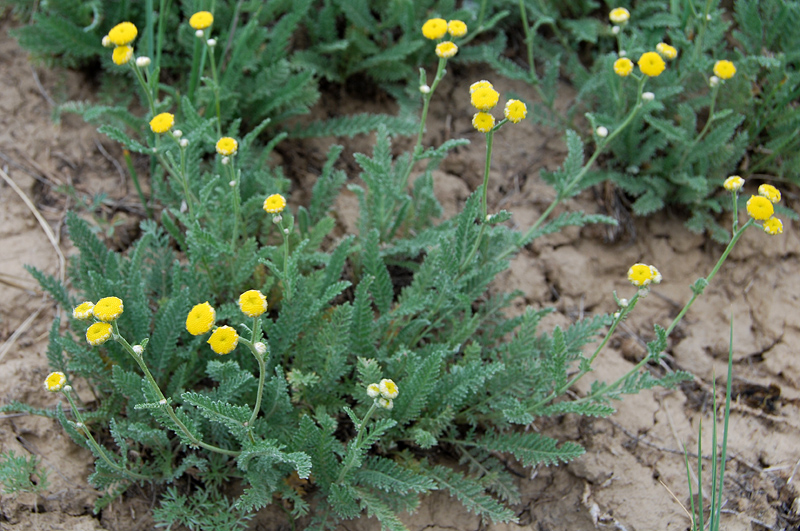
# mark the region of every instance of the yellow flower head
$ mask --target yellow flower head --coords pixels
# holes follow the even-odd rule
[[[487,111],[493,108],[499,102],[499,93],[490,87],[481,87],[471,92],[471,104],[480,111]]]
[[[115,47],[112,53],[112,61],[117,65],[123,65],[128,63],[132,59],[134,52],[133,47],[126,45]]]
[[[652,267],[645,264],[637,263],[630,268],[628,272],[628,280],[634,285],[638,287],[643,287],[649,285],[653,280],[654,275]]]
[[[370,398],[377,398],[380,394],[380,389],[378,384],[374,383],[373,383],[367,386],[367,393]]]
[[[228,156],[232,155],[237,152],[238,144],[236,140],[232,138],[228,137],[222,137],[216,144],[216,150],[219,154],[224,156]]]
[[[733,192],[737,192],[744,186],[745,180],[739,176],[735,175],[729,177],[724,181],[723,186],[727,191]]]
[[[626,77],[632,72],[633,68],[633,62],[629,59],[625,57],[617,59],[614,63],[613,68],[616,74],[622,77]]]
[[[734,65],[731,61],[725,60],[721,60],[716,62],[713,68],[713,71],[716,76],[721,79],[729,79],[733,77],[736,73],[736,69]]]
[[[379,384],[379,390],[382,397],[386,399],[393,399],[397,397],[399,393],[399,390],[396,384],[390,379],[382,379]]]
[[[393,408],[393,401],[390,399],[383,398],[379,398],[378,403],[379,407],[380,407],[387,410],[392,410]]]
[[[259,290],[248,290],[240,295],[238,303],[241,311],[249,317],[257,317],[263,314],[267,309],[267,299]]]
[[[767,233],[771,235],[783,234],[783,226],[781,220],[775,217],[771,217],[763,223],[763,230]]]
[[[678,53],[676,48],[670,45],[663,42],[660,42],[656,47],[657,52],[664,58],[668,60],[672,60],[676,58]]]
[[[239,337],[238,333],[231,327],[226,325],[215,329],[207,342],[215,353],[223,355],[232,352],[236,347],[238,343]]]
[[[768,184],[761,184],[758,189],[758,195],[765,197],[772,203],[776,203],[780,202],[781,198],[781,194],[779,190],[773,186]]]
[[[201,11],[194,14],[190,17],[189,23],[192,28],[196,30],[202,30],[206,29],[212,25],[214,18],[210,12],[206,11]]]
[[[51,372],[47,377],[44,382],[44,388],[48,391],[53,392],[57,392],[62,390],[66,383],[66,377],[64,373],[60,372]]]
[[[93,311],[94,305],[91,301],[86,301],[76,306],[73,310],[73,318],[81,320],[89,320],[93,315]]]
[[[440,39],[447,33],[448,25],[446,21],[440,18],[433,18],[435,19],[430,19],[425,22],[422,27],[422,32],[425,37],[432,40]]]
[[[767,220],[775,214],[772,202],[767,198],[760,196],[751,196],[751,198],[747,201],[746,208],[749,215],[756,220]]]
[[[628,21],[630,17],[630,13],[627,9],[622,7],[618,7],[610,11],[609,16],[610,21],[615,24],[622,24]]]
[[[134,41],[138,34],[138,30],[134,24],[130,22],[122,22],[113,27],[108,34],[109,41],[117,46],[122,46],[127,45]]]
[[[525,104],[519,100],[512,99],[507,102],[504,108],[504,116],[511,122],[516,124],[525,119],[527,112],[527,108]]]
[[[449,41],[438,43],[435,49],[435,52],[438,57],[447,59],[455,56],[458,51],[458,47],[453,42]]]
[[[665,62],[657,52],[644,52],[637,63],[642,73],[650,77],[657,77],[665,70]]]
[[[263,209],[268,213],[275,214],[281,213],[284,209],[286,205],[286,199],[282,195],[278,194],[273,194],[266,198],[263,205]]]
[[[489,81],[483,80],[476,82],[471,85],[469,90],[471,95],[472,94],[477,90],[481,88],[486,88],[493,89],[493,86]]]
[[[196,336],[206,333],[213,327],[215,320],[215,310],[207,301],[196,305],[192,308],[187,316],[186,323],[186,328],[189,333]]]
[[[149,122],[152,131],[158,134],[165,133],[171,129],[175,122],[173,114],[164,112],[157,115]]]
[[[494,127],[495,123],[495,118],[491,114],[484,112],[479,112],[474,115],[472,122],[473,127],[480,132],[487,133]]]
[[[99,321],[110,322],[116,320],[123,312],[123,301],[117,297],[106,297],[101,299],[94,305],[93,314]]]
[[[87,330],[86,337],[88,343],[93,346],[99,346],[106,342],[112,335],[112,325],[104,322],[93,323]]]
[[[447,30],[450,35],[457,38],[464,36],[467,32],[467,25],[463,21],[459,20],[450,20],[447,24]]]

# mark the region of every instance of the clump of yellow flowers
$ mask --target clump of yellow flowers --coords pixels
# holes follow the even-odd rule
[[[241,338],[235,329],[226,325],[220,326],[215,328],[216,312],[209,302],[205,301],[194,306],[189,312],[186,319],[186,328],[189,333],[196,336],[204,334],[214,329],[207,342],[215,353],[222,355],[228,354],[236,348]],[[252,318],[258,318],[266,312],[268,306],[266,296],[257,290],[248,290],[239,296],[238,305],[243,314]]]
[[[113,336],[116,320],[122,315],[124,308],[123,301],[116,296],[101,298],[96,304],[90,301],[86,301],[77,306],[73,310],[73,317],[80,320],[88,320],[93,318],[98,320],[89,326],[86,332],[86,339],[89,344],[93,346],[100,346]]]
[[[440,40],[447,34],[455,38],[459,38],[465,36],[468,29],[466,23],[460,20],[453,20],[447,21],[441,18],[433,18],[426,21],[422,27],[422,33],[425,38],[432,40]],[[435,50],[437,56],[442,59],[449,59],[456,55],[458,51],[458,46],[450,40],[437,43]]]
[[[485,80],[481,80],[472,84],[469,90],[471,103],[479,112],[474,115],[472,122],[474,128],[483,133],[487,133],[500,127],[506,122],[518,123],[526,117],[527,113],[527,107],[522,101],[514,99],[508,100],[504,107],[504,113],[505,119],[495,126],[495,119],[493,115],[488,112],[496,106],[499,100],[499,94],[490,82]]]

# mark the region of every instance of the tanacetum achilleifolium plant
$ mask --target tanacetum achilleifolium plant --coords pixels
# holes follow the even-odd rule
[[[423,69],[418,87],[423,106],[416,144],[408,153],[393,157],[389,129],[380,126],[372,155],[356,154],[361,184],[349,184],[359,201],[358,233],[331,240],[335,222],[328,214],[348,176],[333,167],[342,148],[334,146],[305,207],[295,204],[279,171],[262,164],[270,146],[260,149],[252,142],[262,127],[245,134],[220,126],[225,97],[201,115],[184,96],[180,105],[156,91],[134,52],[120,68],[131,68],[148,102],[144,145],[119,133],[121,142],[151,155],[160,171],[161,225],[150,219],[141,222],[142,236],[124,255],[110,251],[83,220],[71,213],[66,223],[79,254],[71,263],[70,278],[79,298],[53,278],[30,270],[68,313],[67,333],[56,319],[47,354],[53,371],[44,388],[67,400],[52,411],[71,438],[96,456],[91,482],[106,493],[95,505],[99,511],[133,484],[175,485],[165,490],[155,517],[161,526],[193,523],[199,528],[244,527],[251,512],[278,500],[309,528],[324,529],[365,514],[376,517],[385,529],[405,529],[397,514],[416,509],[422,494],[444,489],[471,511],[492,521],[514,521],[519,488],[499,456],[510,455],[527,467],[566,463],[585,451],[576,441],[560,441],[526,428],[540,418],[566,414],[605,416],[613,413],[612,400],[658,385],[673,385],[689,376],[681,372],[654,373],[649,365],[660,360],[669,334],[710,280],[742,233],[738,230],[709,278],[696,281],[692,299],[668,329],[657,326],[646,357],[616,382],[596,382],[587,395],[569,399],[566,391],[589,373],[614,329],[663,278],[655,266],[634,263],[627,274],[635,290],[613,316],[600,315],[545,333],[536,329],[550,307],[510,317],[504,312],[517,293],[487,294],[490,283],[524,244],[566,226],[613,221],[606,217],[570,211],[550,220],[554,206],[590,185],[589,169],[609,144],[628,129],[646,98],[643,91],[658,61],[642,60],[638,90],[628,112],[612,131],[596,130],[593,156],[584,161],[582,140],[572,130],[566,135],[569,152],[562,169],[546,174],[557,199],[524,233],[507,228],[508,211],[491,212],[486,200],[494,136],[511,134],[528,113],[525,102],[506,97],[487,79],[461,89],[477,111],[471,121],[487,142],[484,181],[454,218],[434,223],[441,210],[433,193],[432,172],[452,148],[468,143],[459,138],[431,148],[421,142],[426,113],[458,45],[450,38],[469,30],[462,20],[433,19],[421,27],[439,61],[430,86]],[[749,227],[761,221],[765,231],[777,235],[782,227],[772,215],[778,189],[766,188],[748,201]],[[244,490],[235,501],[226,498],[224,486],[239,480]],[[97,403],[82,403],[73,386],[88,386]],[[114,48],[130,46],[132,41],[109,34]],[[209,13],[186,23],[205,26]],[[31,408],[12,403],[3,410]]]

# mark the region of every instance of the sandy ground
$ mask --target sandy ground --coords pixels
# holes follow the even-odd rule
[[[565,467],[525,469],[514,463],[524,501],[516,508],[519,524],[487,526],[441,492],[426,499],[417,513],[403,517],[410,530],[432,530],[686,530],[690,521],[678,502],[688,505],[688,490],[681,445],[696,448],[699,421],[710,427],[712,380],[724,389],[730,315],[734,320],[736,402],[731,416],[723,527],[728,530],[798,529],[797,468],[800,461],[800,360],[797,353],[800,322],[795,312],[800,294],[800,279],[796,266],[800,243],[796,223],[785,221],[785,234],[774,237],[750,230],[672,337],[665,364],[694,372],[698,379],[675,390],[658,389],[618,402],[618,412],[608,419],[563,418],[538,421],[530,427],[560,438],[580,441],[588,450],[584,456]],[[136,197],[121,166],[120,149],[74,116],[55,126],[51,120],[51,100],[91,98],[91,86],[73,73],[32,68],[4,27],[0,33],[0,166],[7,178],[0,182],[0,390],[0,404],[16,399],[41,407],[53,407],[58,398],[43,391],[40,385],[48,370],[45,349],[55,308],[24,269],[25,263],[57,276],[63,274],[60,256],[70,256],[70,246],[61,229],[65,212],[99,194],[109,194],[96,216],[103,227],[119,222],[110,244],[124,247],[126,227],[137,218]],[[516,307],[555,305],[558,311],[544,324],[548,329],[599,312],[614,312],[613,289],[622,297],[634,294],[624,275],[629,265],[640,261],[657,265],[665,280],[640,305],[596,362],[596,371],[577,386],[576,393],[584,393],[594,378],[608,381],[630,369],[645,352],[644,343],[652,338],[652,323],[667,325],[690,295],[689,284],[711,269],[723,248],[685,230],[681,214],[665,212],[647,219],[625,220],[629,230],[609,242],[606,228],[571,229],[536,242],[517,257],[493,289],[520,289],[526,294]],[[0,450],[39,456],[49,472],[50,488],[41,496],[0,497],[0,529],[138,530],[154,528],[149,513],[154,501],[152,494],[135,489],[97,516],[90,511],[97,494],[87,482],[91,456],[71,443],[56,422],[44,418],[0,414]],[[538,177],[540,168],[556,168],[566,153],[561,136],[526,123],[503,129],[496,139],[489,204],[514,212],[513,222],[523,229],[534,221],[554,194]],[[437,194],[450,215],[481,181],[483,151],[480,136],[471,129],[466,86],[475,80],[473,73],[454,68],[433,102],[426,143],[433,144],[452,137],[468,137],[474,144],[446,159],[436,177]],[[308,141],[281,153],[300,189],[325,154],[325,143]],[[604,188],[586,192],[563,208],[605,213],[614,206],[613,191]],[[290,529],[289,523],[267,511],[252,520],[252,529]],[[352,151],[371,151],[369,137],[349,142],[343,166],[352,166]],[[535,99],[526,86],[495,80],[496,89]],[[377,522],[367,518],[341,526],[353,530],[379,529]],[[367,109],[350,95],[352,109],[381,111],[387,102],[375,102]],[[796,190],[784,190],[785,205],[798,209]],[[318,116],[333,108],[346,113],[348,103],[319,107]],[[354,200],[345,195],[339,203],[344,211]],[[703,448],[710,449],[710,430],[705,430]]]

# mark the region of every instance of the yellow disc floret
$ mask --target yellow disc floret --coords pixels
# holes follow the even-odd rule
[[[763,223],[763,230],[767,233],[771,235],[783,234],[783,226],[781,220],[775,217],[771,217]]]
[[[190,17],[189,23],[192,28],[196,30],[202,30],[206,29],[212,25],[214,18],[210,12],[206,11],[201,11],[194,14]]]
[[[440,39],[444,36],[448,29],[448,24],[444,19],[438,18],[430,19],[425,22],[422,27],[422,32],[425,37],[432,40]]]
[[[238,333],[232,327],[225,325],[227,326],[218,327],[211,335],[207,342],[215,353],[223,355],[232,352],[236,347],[238,343],[239,337]]]
[[[116,320],[123,312],[124,307],[121,299],[117,297],[106,297],[99,300],[94,306],[93,311],[93,315],[98,319],[105,322],[110,322]]]
[[[649,266],[645,264],[637,263],[628,270],[628,280],[634,285],[638,287],[643,287],[648,285],[652,282],[654,274],[653,273],[653,269]]]
[[[767,198],[760,196],[751,196],[746,205],[746,208],[749,215],[756,220],[766,220],[773,216],[774,212],[774,208],[772,202]]]
[[[734,65],[731,61],[725,60],[721,60],[716,62],[713,68],[713,71],[716,76],[721,79],[729,79],[733,77],[736,73],[736,69]]]
[[[283,211],[286,205],[286,199],[282,195],[278,194],[272,194],[264,200],[263,209],[268,213],[275,214],[280,213]]]
[[[490,87],[481,87],[471,93],[471,104],[480,111],[487,111],[493,108],[499,102],[499,93]]]
[[[150,127],[153,132],[159,134],[167,132],[171,129],[175,122],[173,114],[164,112],[157,115],[149,122]]]
[[[189,333],[196,336],[206,333],[213,327],[215,320],[215,310],[207,301],[196,305],[192,308],[187,316],[186,323],[186,328]]]
[[[630,12],[626,8],[618,7],[610,11],[609,16],[610,21],[615,24],[622,24],[628,21],[630,17]]]
[[[671,45],[661,42],[656,47],[656,51],[664,58],[668,60],[674,60],[677,56],[677,49]]]
[[[642,73],[650,77],[657,77],[665,70],[665,62],[657,52],[644,52],[637,63]]]
[[[495,123],[495,118],[491,114],[484,112],[479,112],[474,115],[472,122],[473,127],[477,130],[483,133],[487,133],[494,127]]]
[[[451,36],[456,38],[464,36],[467,32],[467,25],[463,21],[459,20],[450,20],[447,24],[447,31]]]
[[[128,63],[132,59],[134,52],[133,48],[130,46],[124,45],[115,47],[112,53],[112,61],[117,65],[123,65]]]
[[[257,317],[263,314],[267,309],[267,299],[259,290],[248,290],[240,295],[238,303],[241,311],[249,317]]]
[[[44,386],[47,391],[53,392],[57,392],[62,390],[66,383],[66,377],[64,373],[60,372],[51,372],[47,377],[44,382]]]
[[[112,325],[104,322],[93,323],[87,330],[86,337],[89,344],[93,346],[99,346],[106,342],[112,335]]]
[[[438,57],[448,59],[446,58],[451,58],[456,55],[458,51],[458,47],[453,42],[449,41],[438,43],[435,49],[435,52]]]
[[[772,203],[776,203],[780,202],[781,198],[781,194],[779,190],[773,186],[768,184],[761,184],[758,189],[758,194],[763,197],[765,197]]]
[[[632,72],[633,68],[633,63],[630,59],[626,58],[620,58],[615,61],[613,66],[614,72],[618,75],[622,77],[626,77]]]
[[[109,32],[107,36],[108,36],[110,42],[117,46],[122,46],[127,45],[134,41],[138,34],[138,30],[134,24],[130,22],[122,22],[113,27]]]
[[[382,379],[379,384],[379,388],[381,396],[386,399],[393,399],[397,397],[399,393],[399,390],[396,384],[390,379]]]
[[[94,305],[91,301],[86,301],[76,306],[73,310],[73,318],[81,320],[89,320],[93,315],[93,311]]]
[[[525,119],[527,112],[527,106],[521,101],[512,99],[507,102],[504,108],[504,116],[511,122],[516,124]]]
[[[729,177],[724,181],[723,186],[727,191],[733,192],[737,192],[744,186],[745,180],[739,176],[735,175]]]
[[[232,155],[237,152],[238,144],[236,140],[232,138],[228,137],[220,138],[216,144],[216,150],[219,154],[224,156],[228,156]]]

